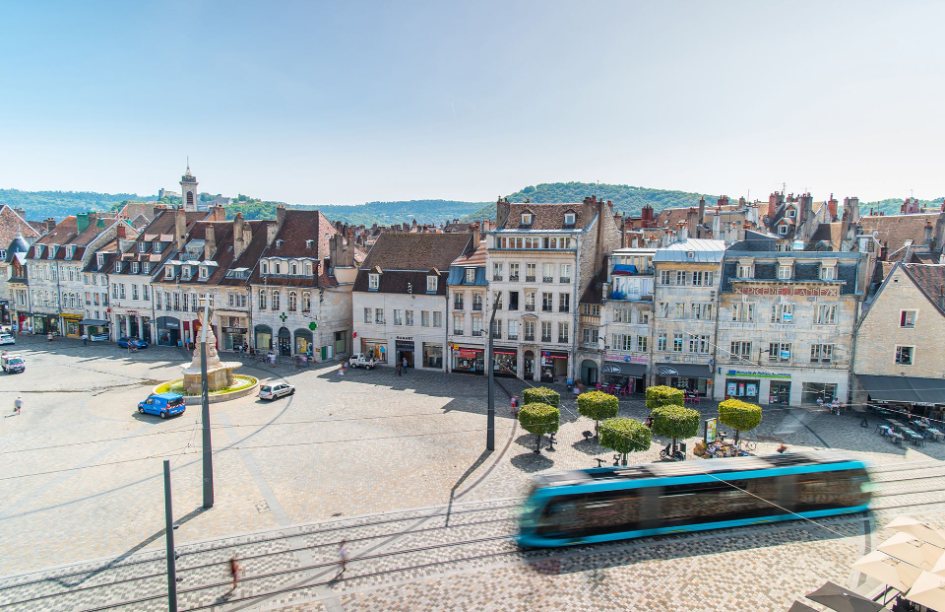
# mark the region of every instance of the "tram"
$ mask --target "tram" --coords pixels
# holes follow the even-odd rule
[[[866,464],[847,455],[831,451],[815,451],[752,457],[723,458],[700,461],[656,463],[626,467],[597,468],[540,475],[523,505],[517,542],[522,547],[555,547],[684,532],[728,528],[804,518],[814,518],[863,512],[869,508],[871,486]]]

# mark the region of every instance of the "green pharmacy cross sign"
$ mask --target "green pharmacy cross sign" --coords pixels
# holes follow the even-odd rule
[[[287,318],[287,316],[284,312],[279,315],[279,317],[284,325]]]
[[[313,321],[314,322],[310,322],[308,326],[310,330],[316,330],[318,326],[318,323]]]

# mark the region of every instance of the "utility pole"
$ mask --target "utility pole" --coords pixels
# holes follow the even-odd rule
[[[174,530],[171,488],[170,460],[163,460],[164,480],[165,508],[165,527],[168,591],[168,612],[178,612],[177,596],[176,559],[174,540]]]
[[[488,350],[486,358],[486,366],[488,369],[488,398],[487,421],[487,450],[491,451],[495,450],[495,401],[494,378],[494,366],[493,337],[494,321],[497,310],[497,302],[494,301],[491,315],[489,321],[487,333],[488,333]]]
[[[201,382],[202,404],[202,436],[203,458],[203,509],[211,509],[214,504],[214,495],[210,420],[207,363],[207,327],[211,324],[209,320],[209,293],[203,297],[204,305],[204,310],[201,346]]]

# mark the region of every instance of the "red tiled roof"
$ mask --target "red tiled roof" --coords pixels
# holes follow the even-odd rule
[[[927,222],[931,222],[933,226],[933,242],[942,236],[943,214],[935,211],[935,213],[922,213],[903,215],[864,216],[860,220],[861,233],[871,234],[875,232],[880,243],[887,244],[890,253],[896,252],[904,246],[907,241],[911,240],[914,245],[925,245],[925,227]]]
[[[0,249],[6,249],[17,236],[22,235],[29,242],[40,237],[41,232],[37,231],[33,226],[19,215],[12,207],[5,205],[0,205]]]
[[[379,237],[364,262],[363,268],[372,268],[377,266],[384,270],[402,270],[427,271],[434,268],[447,273],[451,263],[466,250],[471,236],[467,233],[433,234],[411,234],[387,232]]]
[[[548,230],[575,229],[582,229],[586,223],[583,217],[583,203],[509,203],[510,215],[499,229]],[[575,213],[575,225],[564,226],[565,213]],[[532,223],[524,226],[521,222],[523,213],[530,213],[534,215]]]
[[[453,261],[451,265],[463,267],[481,266],[485,266],[487,261],[486,242],[485,240],[481,240],[474,251],[470,253],[465,253]]]
[[[900,265],[906,273],[929,300],[937,308],[941,314],[945,315],[945,264],[918,264],[910,263]]]

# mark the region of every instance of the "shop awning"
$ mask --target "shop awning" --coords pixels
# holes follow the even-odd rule
[[[110,324],[107,320],[95,319],[84,319],[78,322],[80,325],[103,326]]]
[[[645,376],[646,368],[645,364],[637,364],[622,362],[618,362],[604,361],[601,367],[601,375],[624,376],[637,378]]]
[[[711,378],[713,374],[711,366],[703,364],[657,364],[657,375],[664,377],[699,378]]]
[[[945,404],[945,379],[914,378],[898,376],[878,376],[860,375],[859,379],[869,394],[871,399],[877,401],[925,404]]]

